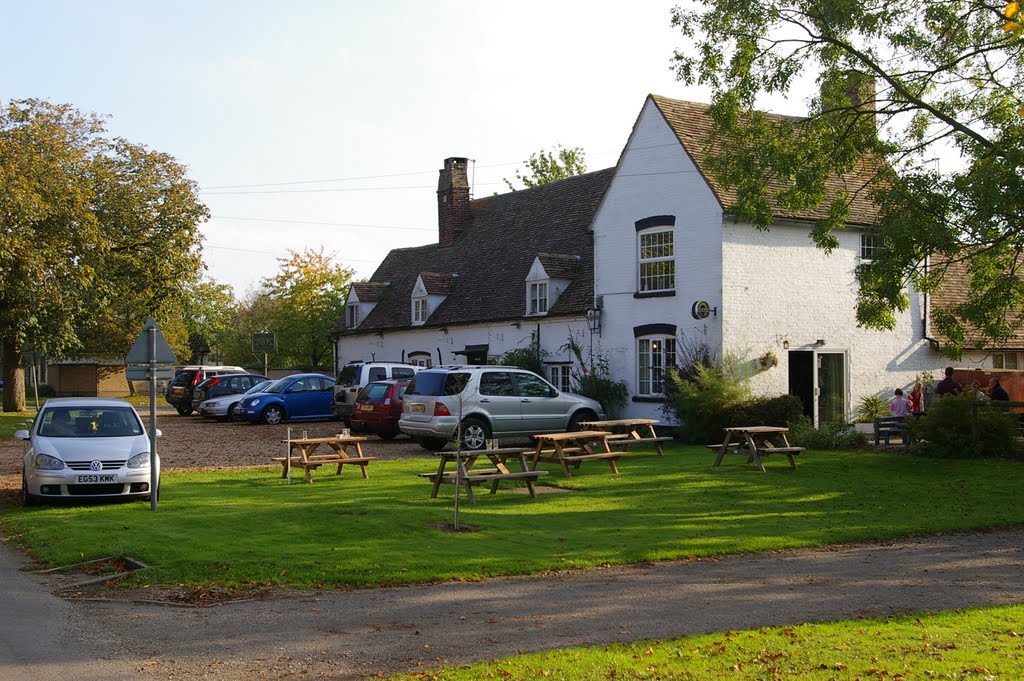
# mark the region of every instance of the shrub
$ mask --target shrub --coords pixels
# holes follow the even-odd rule
[[[531,339],[529,345],[511,350],[503,354],[499,361],[499,365],[517,367],[529,370],[541,376],[545,376],[546,372],[543,362],[543,358],[547,353],[540,348],[538,341],[536,332],[531,332]]]
[[[873,423],[874,419],[890,416],[889,403],[883,397],[876,395],[865,395],[861,399],[857,409],[856,421],[862,423]]]
[[[603,354],[590,352],[590,367],[585,360],[580,338],[570,333],[567,343],[560,348],[561,351],[569,351],[575,360],[570,373],[574,393],[599,401],[607,418],[615,419],[626,402],[629,394],[628,384],[623,380],[612,381],[609,361]]]
[[[918,442],[918,452],[926,456],[958,458],[991,457],[1018,453],[1020,449],[1018,438],[1018,415],[998,407],[984,406],[975,408],[970,394],[944,397],[932,403],[926,415],[907,420],[907,429]],[[976,417],[976,429],[973,421]]]
[[[667,399],[664,410],[669,418],[680,422],[679,437],[685,442],[703,444],[720,440],[722,433],[722,428],[729,425],[728,416],[737,406],[748,398],[749,390],[745,382],[735,380],[717,368],[709,368],[698,364],[693,366],[692,378],[688,379],[672,368],[666,372],[665,390]]]
[[[761,425],[786,426],[803,415],[803,404],[798,396],[785,394],[772,397],[757,397],[746,400],[737,404],[726,412],[727,425],[736,426]]]
[[[867,445],[867,439],[865,435],[857,432],[852,428],[852,424],[841,422],[833,422],[824,424],[819,428],[815,428],[812,420],[804,414],[789,422],[790,431],[788,439],[791,444],[811,449],[826,450],[857,449]]]

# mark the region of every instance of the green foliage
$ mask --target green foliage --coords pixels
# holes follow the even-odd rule
[[[524,187],[531,188],[573,176],[586,173],[585,153],[580,147],[564,148],[559,143],[553,151],[542,151],[532,154],[525,163],[530,171],[528,175],[524,175],[517,169],[515,179],[522,183]],[[515,192],[516,188],[511,180],[503,179],[510,190]]]
[[[278,348],[277,363],[310,371],[331,369],[333,363],[332,346],[329,334],[335,323],[343,316],[346,296],[354,270],[333,263],[333,254],[325,254],[322,247],[318,250],[306,249],[301,253],[289,250],[288,258],[279,258],[280,272],[262,283],[268,300],[269,331],[277,333]]]
[[[749,397],[749,387],[746,382],[736,380],[717,368],[694,364],[692,368],[692,378],[686,379],[678,369],[669,369],[666,373],[666,401],[664,409],[669,419],[679,422],[679,438],[685,442],[703,444],[720,441],[722,430],[728,423],[728,415]]]
[[[907,421],[907,428],[918,443],[917,450],[927,456],[950,458],[996,457],[1016,454],[1021,451],[1018,428],[1019,416],[998,406],[988,406],[974,407],[974,398],[968,394],[944,397],[932,403],[925,415]]]
[[[939,3],[822,3],[815,0],[770,0],[738,6],[731,0],[702,0],[675,8],[672,23],[680,29],[685,45],[674,54],[678,79],[711,88],[713,129],[709,166],[719,183],[734,190],[738,200],[727,208],[740,219],[768,229],[777,214],[816,211],[820,216],[811,233],[816,244],[827,251],[839,246],[835,231],[847,227],[854,202],[872,198],[881,211],[873,226],[878,246],[870,267],[859,268],[858,321],[874,328],[893,328],[897,312],[908,308],[907,283],[922,293],[933,293],[954,275],[969,291],[959,302],[934,310],[933,323],[952,342],[947,349],[955,357],[967,346],[989,347],[1011,336],[1019,323],[1015,312],[1024,307],[1024,279],[1018,275],[1020,247],[1024,231],[1024,135],[1020,84],[1024,74],[1024,42],[1001,30],[998,10],[989,5],[958,0]],[[805,119],[765,116],[753,108],[766,95],[794,97],[810,73],[816,75],[819,90]],[[937,168],[934,159],[948,154],[960,160]],[[844,190],[835,189],[834,176],[844,175]]]
[[[4,368],[10,381],[26,348],[53,357],[65,357],[88,348],[100,348],[110,355],[125,354],[148,316],[161,321],[172,317],[177,294],[196,277],[201,267],[199,225],[209,214],[197,197],[197,186],[186,176],[186,169],[167,155],[106,135],[102,117],[82,113],[70,106],[32,99],[10,101],[0,109],[0,231],[4,234],[0,250],[0,340],[4,347]],[[19,409],[22,403],[17,391],[5,391],[5,409]]]
[[[803,415],[803,404],[799,397],[792,395],[783,395],[754,397],[741,402],[725,412],[724,418],[728,426],[758,425],[786,426]]]
[[[889,402],[881,396],[875,395],[864,395],[861,399],[856,412],[856,421],[860,423],[873,423],[874,419],[884,417],[890,416]]]
[[[571,379],[574,392],[599,402],[608,418],[616,418],[626,403],[629,393],[628,384],[623,380],[612,380],[609,361],[601,352],[591,353],[589,362],[585,359],[580,338],[570,333],[566,344],[561,347],[562,351],[568,350],[575,360],[571,370]]]
[[[862,433],[856,432],[852,425],[840,422],[831,422],[824,424],[819,428],[815,428],[811,419],[806,416],[801,416],[789,423],[790,430],[788,438],[791,444],[817,450],[844,450],[861,448],[867,444],[867,437]]]
[[[545,370],[543,360],[547,353],[539,345],[539,340],[536,332],[531,332],[530,342],[527,346],[511,350],[502,355],[499,365],[517,367],[529,370],[541,376],[545,376]]]

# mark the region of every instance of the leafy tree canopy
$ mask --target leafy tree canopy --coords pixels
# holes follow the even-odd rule
[[[896,312],[908,308],[907,283],[926,293],[939,290],[950,267],[966,268],[970,292],[965,300],[939,311],[934,322],[953,343],[948,352],[955,355],[970,344],[981,347],[1009,338],[1020,325],[1024,301],[1024,279],[1019,274],[1024,246],[1024,42],[1017,37],[1018,5],[959,0],[934,3],[895,3],[884,0],[697,0],[696,5],[673,10],[673,22],[687,42],[674,61],[679,80],[711,88],[717,143],[713,171],[720,181],[738,190],[735,215],[765,229],[771,224],[773,205],[796,209],[826,206],[828,215],[813,227],[813,240],[827,251],[838,244],[834,231],[846,226],[852,200],[869,195],[881,209],[874,226],[879,249],[870,267],[860,268],[859,322],[878,328],[893,328]],[[820,93],[811,99],[807,119],[770,119],[756,112],[755,103],[761,95],[790,95],[807,73],[816,74]],[[837,173],[849,173],[866,161],[873,171],[864,186],[829,192],[825,179]],[[933,161],[941,154],[959,158],[940,170]]]
[[[184,285],[194,280],[201,267],[199,224],[208,218],[207,209],[196,199],[197,186],[186,176],[186,169],[169,156],[106,134],[102,118],[66,105],[32,99],[12,101],[0,107],[0,285],[0,329],[5,377],[4,410],[19,409],[23,401],[22,353],[26,348],[60,358],[87,348],[86,338],[92,331],[111,341],[102,344],[110,355],[126,353],[146,318],[165,319]]]
[[[318,250],[307,249],[300,253],[289,250],[289,257],[279,259],[281,266],[279,274],[263,281],[264,290],[274,305],[270,331],[277,333],[280,362],[312,370],[329,369],[332,364],[332,346],[329,334],[332,327],[343,315],[349,284],[355,271],[333,263],[333,255],[325,254],[322,247]]]
[[[516,171],[516,180],[522,183],[525,188],[530,188],[581,174],[586,173],[585,153],[580,147],[564,148],[560,144],[550,151],[542,151],[532,154],[528,160],[524,162],[530,171],[525,176],[520,170]],[[515,191],[516,187],[507,177],[504,181],[510,190]]]

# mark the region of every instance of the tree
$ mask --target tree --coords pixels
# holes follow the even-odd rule
[[[71,106],[31,99],[13,101],[0,108],[0,307],[0,342],[3,346],[4,410],[21,410],[24,405],[24,380],[20,365],[26,348],[58,358],[83,349],[83,330],[120,327],[122,340],[137,334],[148,315],[160,320],[185,281],[191,281],[201,266],[199,224],[208,217],[207,209],[196,199],[197,186],[187,178],[185,168],[169,156],[106,134],[101,117],[81,113]],[[127,353],[128,347],[118,342],[113,354]],[[106,314],[109,324],[97,321]]]
[[[715,123],[712,171],[720,183],[736,188],[738,198],[732,214],[763,229],[771,225],[773,204],[795,210],[821,206],[825,217],[815,223],[811,237],[826,251],[838,245],[834,231],[845,227],[851,202],[868,197],[880,208],[875,225],[877,250],[870,267],[860,268],[857,316],[862,325],[892,329],[897,311],[908,307],[907,284],[927,294],[940,288],[950,268],[966,268],[971,286],[966,300],[936,313],[937,328],[954,341],[947,351],[956,356],[969,344],[980,347],[1009,338],[1020,325],[1024,299],[1024,279],[1017,275],[1024,262],[1024,126],[1020,86],[1024,62],[1024,43],[1003,29],[1003,6],[962,0],[923,4],[860,0],[842,3],[819,0],[770,0],[738,4],[724,0],[700,0],[697,9],[674,9],[672,22],[692,44],[675,54],[676,75],[686,83],[708,85],[713,92],[710,113]],[[820,93],[811,100],[808,118],[786,119],[758,114],[754,105],[761,94],[792,95],[804,73],[816,73]],[[830,190],[827,177],[858,172],[866,181],[845,191]],[[939,171],[933,161],[943,153],[959,154],[959,161]]]
[[[517,169],[515,179],[522,183],[524,187],[530,188],[581,174],[586,173],[585,152],[579,147],[566,149],[559,144],[553,151],[542,151],[532,154],[528,160],[523,162],[528,166],[530,174],[525,176]],[[507,178],[503,180],[511,191],[517,190],[513,183]]]
[[[301,254],[290,250],[288,258],[280,258],[281,270],[276,276],[263,281],[266,292],[276,305],[276,312],[272,330],[277,333],[279,350],[283,350],[285,361],[313,370],[330,368],[332,356],[329,334],[332,327],[343,315],[348,285],[355,271],[333,263],[332,256],[325,255],[322,247],[318,250],[306,249]]]

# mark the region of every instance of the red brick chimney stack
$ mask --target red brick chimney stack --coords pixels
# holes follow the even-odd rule
[[[444,160],[444,168],[439,171],[438,199],[439,243],[442,246],[452,246],[467,226],[469,221],[469,201],[468,158],[452,157]]]

